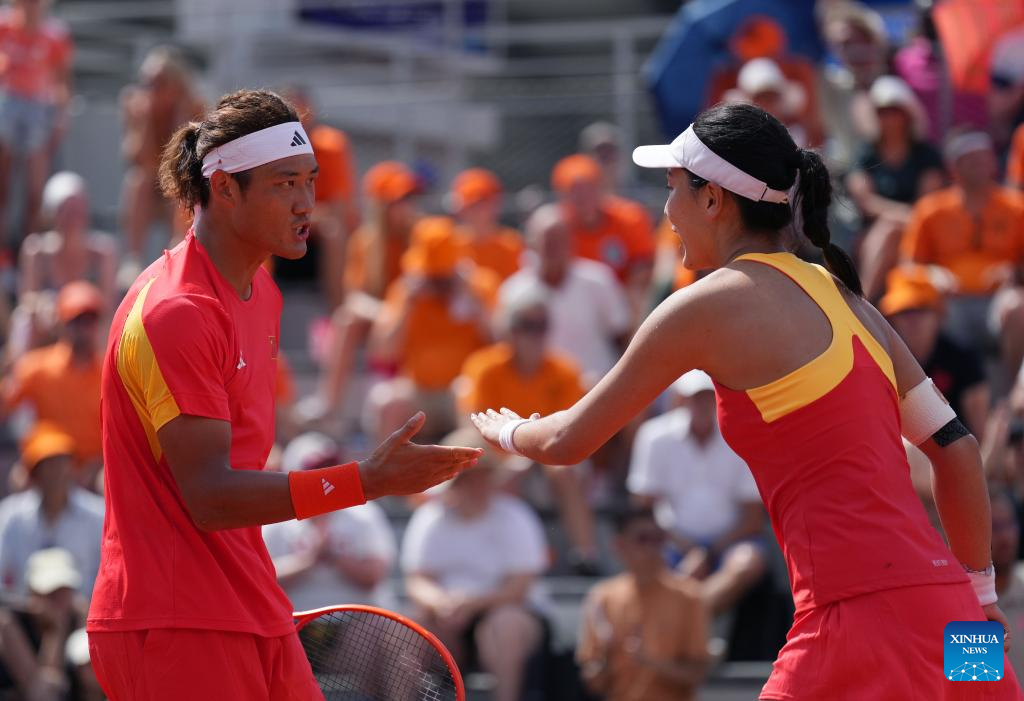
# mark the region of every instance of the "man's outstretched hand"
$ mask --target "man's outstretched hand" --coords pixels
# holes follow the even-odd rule
[[[365,498],[370,500],[385,496],[399,496],[419,493],[451,478],[463,470],[474,466],[484,451],[476,448],[415,444],[410,441],[424,424],[425,414],[418,412],[399,429],[378,446],[371,456],[358,464]]]

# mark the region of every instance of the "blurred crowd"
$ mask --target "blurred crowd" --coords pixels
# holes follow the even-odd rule
[[[496,701],[526,698],[688,699],[722,660],[772,660],[793,615],[779,553],[751,474],[718,433],[712,381],[696,370],[680,378],[651,409],[582,465],[538,466],[490,447],[477,468],[412,501],[392,500],[265,528],[266,544],[297,611],[342,602],[373,604],[408,612],[443,638],[464,670],[489,673]],[[409,163],[357,163],[349,136],[317,116],[314,94],[299,84],[278,89],[300,109],[320,167],[310,251],[302,261],[267,261],[286,298],[316,299],[318,311],[299,352],[286,343],[279,360],[277,444],[267,469],[306,470],[359,458],[420,408],[428,420],[417,440],[484,447],[466,416],[489,407],[546,415],[574,404],[613,366],[648,311],[701,275],[681,268],[678,239],[648,193],[627,178],[629,148],[613,124],[596,121],[551,158],[550,182],[507,194],[499,174],[473,166],[446,183],[432,183]],[[731,46],[735,64],[721,67],[704,102],[748,100],[785,122],[797,142],[825,154],[835,177],[834,236],[857,258],[864,288],[980,441],[993,495],[993,552],[1001,603],[1017,631],[1024,631],[1024,571],[1020,533],[1024,496],[1024,29],[1008,33],[994,45],[986,92],[958,92],[949,82],[929,12],[909,41],[894,45],[879,14],[855,2],[822,2],[818,16],[829,59],[819,65],[787,52],[785,34],[775,21],[756,16],[737,29]],[[0,699],[101,699],[81,626],[98,564],[103,515],[103,475],[99,409],[100,365],[111,314],[139,272],[156,235],[167,249],[184,237],[191,215],[163,199],[155,184],[162,146],[179,125],[201,117],[208,102],[184,53],[168,45],[152,49],[120,96],[124,174],[116,232],[95,230],[86,180],[51,166],[68,126],[73,41],[43,0],[11,0],[0,9],[0,395],[1,444],[10,447],[0,505]],[[569,649],[560,643],[557,586],[585,581]],[[926,458],[908,445],[912,477],[938,529]],[[1024,645],[1016,645],[1010,659],[1024,674]]]

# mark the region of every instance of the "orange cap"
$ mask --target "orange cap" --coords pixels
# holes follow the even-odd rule
[[[879,308],[885,316],[891,316],[905,311],[917,309],[939,309],[942,302],[942,294],[932,280],[927,267],[918,265],[904,265],[893,269],[887,276],[887,292],[879,303]]]
[[[739,59],[745,62],[761,57],[774,58],[782,54],[786,47],[787,39],[785,31],[777,21],[769,17],[761,15],[755,15],[747,20],[733,36],[730,42],[730,47],[734,55]]]
[[[395,161],[384,161],[377,164],[368,170],[363,179],[363,190],[367,197],[385,204],[391,204],[420,191],[420,183],[416,174],[403,164]]]
[[[451,186],[452,208],[456,211],[479,202],[501,194],[503,190],[502,184],[495,174],[488,170],[481,168],[472,168],[462,172],[454,179]]]
[[[26,470],[30,472],[44,460],[58,456],[70,456],[74,454],[75,445],[73,439],[59,428],[50,423],[40,422],[23,442],[21,450],[21,461]]]
[[[561,193],[568,191],[573,184],[581,181],[593,183],[600,183],[603,177],[603,172],[598,162],[590,156],[582,154],[574,154],[560,160],[554,167],[552,173],[552,185],[555,190]]]
[[[60,290],[56,300],[57,315],[60,321],[66,323],[87,312],[100,313],[104,307],[102,294],[96,286],[86,281],[76,281],[65,284]]]
[[[401,261],[402,271],[429,277],[447,277],[453,274],[463,255],[463,251],[455,232],[454,222],[446,217],[428,217],[418,221],[411,234],[411,242]]]

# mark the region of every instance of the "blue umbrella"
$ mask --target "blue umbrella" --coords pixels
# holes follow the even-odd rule
[[[701,109],[707,96],[710,79],[718,69],[735,61],[729,49],[729,41],[737,29],[752,15],[772,17],[787,33],[789,52],[819,60],[824,52],[814,15],[814,0],[693,0],[683,6],[659,42],[643,69],[643,77],[653,94],[663,130],[666,134],[675,135],[685,129]]]

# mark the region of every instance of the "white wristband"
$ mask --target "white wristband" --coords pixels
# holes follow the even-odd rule
[[[523,424],[528,423],[531,419],[519,419],[510,421],[503,425],[499,433],[498,441],[501,448],[507,452],[522,455],[516,448],[514,442],[514,434],[517,428]]]
[[[995,584],[995,576],[994,572],[987,573],[983,572],[967,572],[980,604],[984,606],[996,603],[998,598],[996,593]]]

